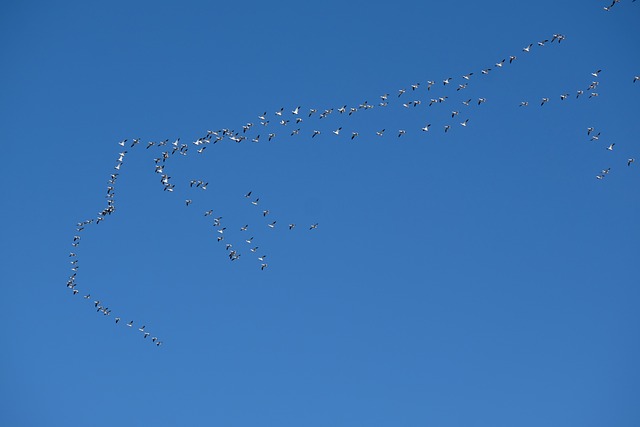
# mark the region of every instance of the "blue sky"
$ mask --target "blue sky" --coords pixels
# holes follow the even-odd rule
[[[4,158],[1,329],[0,424],[10,426],[116,425],[334,426],[637,426],[640,415],[638,238],[640,159],[637,119],[640,103],[640,59],[638,55],[640,3],[623,0],[606,13],[603,1],[461,2],[238,2],[230,5],[207,2],[5,2],[0,10],[3,59],[0,105]],[[178,139],[189,147],[187,156],[172,155],[164,164],[175,191],[164,191],[153,160],[166,150],[146,143]],[[115,187],[116,212],[78,233],[76,223],[94,217],[105,207],[108,182],[121,151],[127,150]],[[239,143],[226,138],[198,153],[193,141],[223,127],[249,137]],[[74,259],[78,259],[77,296],[66,285]],[[188,186],[192,179],[209,182],[206,191]],[[226,243],[243,255],[232,263]],[[95,300],[112,311],[109,316],[96,311]],[[351,116],[337,112],[344,105],[358,109]],[[258,116],[267,111],[269,125],[261,126]],[[567,37],[560,43],[549,41],[554,33]],[[80,232],[81,244],[74,248],[70,241]],[[156,335],[164,343],[159,348],[149,341]],[[388,92],[388,106],[378,105]]]

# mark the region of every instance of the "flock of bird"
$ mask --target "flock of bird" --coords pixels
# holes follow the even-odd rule
[[[409,109],[444,105],[449,99],[449,95],[441,94],[423,99],[435,87],[459,93],[467,88],[472,80],[507,67],[519,59],[516,55],[508,55],[490,67],[463,75],[456,79],[452,77],[415,83],[397,90],[396,94],[384,93],[374,104],[365,101],[353,106],[342,105],[338,107],[325,109],[311,108],[304,110],[300,105],[286,112],[284,106],[270,115],[265,112],[257,116],[258,123],[248,122],[238,131],[226,128],[208,132],[191,143],[197,155],[203,154],[208,146],[227,140],[237,143],[248,142],[258,143],[274,141],[283,132],[291,138],[306,134],[313,141],[328,132],[334,138],[345,134],[350,141],[369,135],[374,138],[381,138],[390,133],[398,139],[408,134],[407,129],[398,129],[391,132],[384,128],[366,132],[358,130],[344,131],[341,125],[325,133],[327,127],[315,125],[321,120],[326,123],[331,115],[349,117],[374,108],[387,108],[393,105]],[[95,217],[78,222],[71,244],[73,248],[69,254],[71,269],[66,285],[73,295],[80,295],[82,287],[77,283],[77,274],[80,267],[77,253],[84,230],[90,225],[96,225],[110,217],[116,211],[115,194],[116,183],[128,152],[141,144],[148,150],[155,147],[160,153],[153,159],[155,173],[159,175],[163,191],[172,193],[178,189],[166,169],[170,159],[177,156],[187,156],[191,145],[181,142],[179,138],[172,142],[167,139],[159,142],[152,141],[142,144],[140,139],[134,139],[130,142],[126,139],[119,142],[120,151],[107,184],[106,195],[107,203]],[[249,205],[253,205],[265,224],[257,225],[246,224],[238,229],[245,237],[239,242],[225,240],[227,227],[222,223],[222,216],[214,217],[213,209],[204,210],[204,217],[212,217],[215,240],[225,247],[226,255],[231,261],[239,260],[245,248],[257,258],[259,269],[264,270],[268,267],[267,256],[261,254],[251,231],[260,226],[270,229],[281,228],[291,231],[297,228],[294,222],[279,223],[277,219],[273,219],[270,210],[262,206],[259,198],[250,191],[243,195]],[[488,101],[484,96],[461,101],[462,108],[452,108],[451,119],[457,119],[459,126],[465,129],[469,124],[469,117],[465,109],[471,106],[479,107]],[[563,102],[573,97],[593,99],[598,97],[598,81],[594,79],[589,86],[570,93],[562,93],[556,98]],[[115,324],[124,324],[127,328],[138,331],[143,339],[147,339],[158,347],[162,345],[162,341],[147,330],[145,325],[135,328],[134,321],[121,322],[121,317],[114,316]],[[521,55],[528,55],[536,49],[555,43],[560,44],[566,37],[561,34],[554,34],[549,38],[523,46]],[[100,300],[92,298],[90,293],[83,292],[83,298],[91,303],[96,311],[104,316],[111,316],[112,310]],[[209,182],[204,179],[191,179],[183,186],[192,190],[205,191]],[[602,134],[593,127],[588,127],[587,134],[591,141],[598,141]],[[422,133],[432,132],[432,123],[426,123],[416,131]],[[599,180],[604,179],[612,170],[608,167],[595,176]],[[442,131],[448,134],[454,123],[442,124]],[[551,102],[552,98],[545,97],[540,100],[539,107]],[[603,70],[592,71],[591,77],[598,79]],[[194,205],[193,197],[185,199],[185,207]],[[318,228],[318,223],[312,223],[307,227],[310,232]],[[610,10],[621,0],[615,0],[604,10]],[[611,142],[606,148],[608,152],[613,151],[616,144]],[[626,163],[629,168],[636,160],[630,156]],[[521,101],[519,107],[529,107],[530,101]],[[639,81],[640,76],[634,76],[632,83]],[[303,127],[310,123],[311,127],[303,132]],[[415,95],[408,100],[410,94]]]

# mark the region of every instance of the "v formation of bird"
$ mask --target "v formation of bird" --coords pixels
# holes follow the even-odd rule
[[[345,132],[341,126],[326,132],[323,127],[314,124],[308,132],[302,133],[302,123],[324,121],[335,112],[348,117],[356,113],[376,108],[389,108],[395,104],[404,108],[417,108],[423,105],[434,106],[443,104],[449,99],[448,95],[435,96],[424,100],[419,97],[429,94],[434,86],[446,90],[454,86],[457,92],[465,90],[474,77],[507,67],[519,58],[515,55],[509,55],[491,67],[485,68],[478,73],[471,72],[460,77],[460,82],[456,87],[454,77],[446,77],[438,83],[434,80],[414,83],[406,88],[401,88],[393,96],[387,93],[380,96],[380,101],[375,105],[366,101],[352,107],[345,105],[327,109],[311,108],[305,111],[300,105],[287,112],[282,107],[271,116],[266,111],[258,116],[258,126],[249,121],[239,132],[226,128],[214,131],[210,130],[192,143],[198,156],[203,154],[208,146],[227,140],[237,143],[248,142],[258,143],[273,141],[280,134],[280,130],[262,131],[255,130],[276,126],[284,127],[294,125],[295,129],[285,132],[285,136],[298,138],[305,134],[314,141],[328,132],[332,138],[339,138],[346,134],[345,138],[352,141],[366,137],[381,138],[387,136],[386,129],[375,129],[368,132],[353,130]],[[107,185],[106,197],[107,203],[94,218],[78,222],[71,244],[73,248],[69,254],[71,269],[66,285],[74,296],[82,291],[76,282],[79,265],[77,252],[85,226],[98,224],[115,213],[115,186],[128,152],[140,144],[140,139],[134,139],[130,142],[125,139],[117,143],[120,151]],[[258,262],[258,268],[263,271],[268,267],[267,256],[258,251],[259,247],[251,234],[252,225],[246,224],[238,229],[247,236],[241,243],[225,241],[225,227],[220,216],[213,218],[212,224],[215,230],[215,240],[224,246],[228,257],[232,261],[238,261],[246,249]],[[154,159],[155,173],[159,174],[163,191],[171,193],[177,189],[165,169],[169,159],[175,156],[187,156],[190,147],[179,138],[170,143],[168,139],[158,142],[150,141],[143,145],[148,149],[154,147],[161,152]],[[289,232],[299,229],[294,222],[282,224],[272,217],[270,210],[263,207],[257,195],[250,191],[244,194],[247,205],[253,207],[263,219],[268,219],[266,225],[268,229],[280,228]],[[157,337],[153,335],[143,326],[134,329],[134,321],[120,322],[121,318],[113,315],[115,324],[137,331],[143,339],[151,337],[148,341],[159,347],[164,343]],[[560,44],[566,37],[561,34],[553,34],[551,38],[526,45],[522,50],[525,55],[548,44]],[[92,298],[90,293],[86,293],[83,298],[93,304],[96,311],[104,316],[111,316],[112,310],[98,299]],[[574,100],[584,95],[588,99],[597,98],[598,81],[594,80],[588,87],[576,91]],[[469,119],[462,110],[454,109],[451,113],[451,119],[459,118],[460,128],[468,128]],[[207,190],[208,181],[201,179],[191,179],[185,187],[198,190]],[[462,100],[462,107],[479,106],[487,102],[487,98]],[[593,127],[587,127],[587,137],[592,141],[598,142],[602,134]],[[390,133],[396,138],[406,137],[410,132],[405,129],[399,129]],[[604,179],[612,170],[608,166],[595,176],[599,180]],[[426,123],[418,129],[416,133],[430,133],[431,123]],[[561,103],[571,98],[569,93],[562,93],[558,97]],[[540,102],[540,108],[556,98],[543,97]],[[452,124],[442,124],[442,132],[446,134],[452,129]],[[302,228],[311,231],[318,229],[318,223],[313,223]],[[193,198],[185,199],[185,206],[192,210]],[[590,74],[596,80],[603,71],[599,69]],[[613,151],[616,143],[608,143],[605,152]],[[214,216],[213,208],[204,212],[205,217]],[[630,156],[626,162],[628,168],[636,161]],[[519,107],[529,107],[529,101],[521,101]],[[415,94],[415,99],[404,101],[408,94]],[[605,10],[613,8],[620,0],[615,0]],[[631,83],[639,82],[640,76],[634,76]]]

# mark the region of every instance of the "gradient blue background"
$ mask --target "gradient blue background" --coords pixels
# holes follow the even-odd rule
[[[3,156],[0,328],[0,424],[4,426],[440,426],[640,426],[640,294],[638,272],[640,157],[638,130],[640,55],[640,4],[624,0],[608,13],[603,1],[569,1],[329,2],[76,2],[7,1],[0,8],[2,51],[0,116]],[[445,106],[379,109],[328,119],[319,138],[277,138],[271,143],[220,143],[171,164],[175,193],[164,192],[153,169],[152,150],[130,149],[117,184],[117,212],[104,223],[83,231],[78,282],[114,310],[111,318],[96,313],[93,304],[65,289],[74,223],[94,216],[105,205],[104,191],[123,139],[194,141],[209,129],[240,128],[264,111],[352,106],[391,93],[419,81],[421,100],[431,98],[423,83],[430,79],[438,82],[432,93],[452,95]],[[231,264],[203,212],[212,208],[232,231],[250,222],[270,265],[264,272],[248,253]],[[251,189],[281,225],[292,220],[300,225],[294,232],[266,229],[259,214],[242,195]],[[165,342],[159,349],[112,319],[115,314],[144,325]],[[575,90],[585,88],[600,68],[598,99],[574,98]],[[561,32],[568,39],[523,53],[522,47]],[[209,180],[208,191],[194,193],[185,186],[190,178]],[[454,91],[462,74],[476,73],[464,96]],[[495,71],[494,63],[513,53],[519,57],[513,64]],[[467,95],[488,102],[464,108],[457,99]],[[600,142],[588,141],[587,126],[602,132]],[[344,134],[333,139],[330,131],[344,122]],[[594,176],[609,166],[612,172],[601,182]],[[450,110],[465,108],[465,113],[451,121]],[[434,125],[428,135],[418,131],[428,121]],[[441,80],[453,75],[452,87],[442,88]],[[384,139],[373,135],[382,126],[388,129]],[[445,135],[441,126],[450,122],[453,130]],[[466,130],[457,123],[470,117]],[[573,97],[560,103],[564,91]],[[627,157],[639,158],[627,168]],[[542,96],[552,100],[540,108]]]

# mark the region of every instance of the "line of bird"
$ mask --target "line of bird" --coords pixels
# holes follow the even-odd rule
[[[365,101],[353,107],[343,105],[337,108],[320,109],[311,108],[304,114],[301,106],[297,106],[286,117],[284,107],[274,113],[275,120],[283,127],[291,123],[300,124],[306,119],[315,117],[319,120],[326,119],[336,111],[344,117],[350,117],[358,111],[393,105],[408,109],[412,109],[424,105],[431,106],[444,104],[450,97],[446,95],[436,96],[427,101],[420,99],[420,95],[430,93],[434,86],[447,90],[455,86],[453,77],[446,77],[438,86],[434,80],[428,80],[423,84],[418,82],[397,91],[397,96],[392,96],[388,93],[381,95],[377,105]],[[117,144],[122,148],[108,182],[106,194],[107,204],[95,217],[78,223],[72,245],[75,249],[80,245],[81,233],[89,224],[98,224],[106,219],[116,210],[115,199],[116,182],[128,151],[139,145],[145,145],[147,150],[153,147],[161,152],[154,160],[154,172],[160,175],[160,182],[164,191],[171,193],[177,189],[166,170],[167,162],[170,158],[177,156],[186,157],[189,151],[189,145],[177,139],[172,142],[168,139],[158,142],[152,141],[142,144],[140,137],[129,142],[126,138]],[[210,130],[192,143],[196,148],[196,154],[202,154],[209,144],[215,144],[227,139],[237,143],[246,141],[261,142],[260,134],[252,134],[256,127],[251,121],[242,126],[242,132],[227,128],[214,131]],[[518,56],[510,55],[497,62],[494,67],[485,68],[477,73],[471,72],[462,76],[456,88],[456,93],[467,89],[474,75],[486,75],[516,61]],[[72,272],[67,282],[67,287],[71,289],[74,296],[79,293],[76,280],[79,265],[76,253],[71,251]],[[528,44],[521,50],[528,55],[535,46],[540,47],[555,43],[560,44],[566,37],[561,34],[554,34],[551,38]],[[187,187],[197,190],[206,190],[209,182],[203,179],[190,179]],[[596,98],[598,82],[594,81],[586,90],[577,90],[576,99],[590,91],[588,98]],[[218,234],[217,241],[223,243],[226,227],[222,226],[221,217],[216,217],[213,224]],[[224,242],[228,257],[233,261],[238,260],[242,253],[230,243]],[[466,107],[473,105],[480,106],[488,101],[483,96],[475,100],[471,98],[461,102]],[[98,301],[94,300],[94,307],[105,316],[111,315],[111,310]],[[270,117],[265,112],[257,117],[262,128],[269,126]],[[261,270],[267,268],[266,255],[258,256]],[[416,93],[418,99],[403,102],[406,93]],[[371,131],[371,136],[384,137],[386,129]],[[597,141],[600,135],[590,127],[587,134]],[[360,136],[360,131],[346,132],[352,141]],[[311,138],[315,138],[323,132],[315,127],[309,134]],[[345,133],[341,126],[329,132],[337,136]],[[428,123],[420,128],[420,132],[429,132],[432,125]],[[603,179],[612,168],[602,170],[597,179]],[[395,134],[399,138],[407,134],[406,129],[399,129]],[[301,134],[301,127],[289,132],[291,137]],[[267,134],[267,141],[272,141],[276,136],[276,131]],[[451,113],[451,118],[459,117],[461,111],[454,109]],[[460,122],[460,127],[468,127],[469,117]],[[158,346],[163,343],[156,336],[150,340]],[[138,329],[146,339],[149,335],[144,327]],[[277,220],[266,224],[271,229],[276,228]],[[568,93],[560,94],[560,101],[570,98]],[[255,240],[251,237],[244,241],[252,247]],[[444,133],[448,133],[452,126],[448,124],[443,126]],[[597,78],[603,70],[597,70],[590,74]],[[549,102],[550,98],[542,98],[540,107]],[[190,206],[193,202],[193,198],[185,199],[185,205]],[[249,202],[257,207],[259,201],[259,197]],[[266,218],[270,211],[264,208],[261,215]],[[240,228],[241,233],[250,229],[248,224]],[[309,230],[317,229],[318,223],[310,224]],[[615,142],[606,147],[608,151],[613,151]],[[251,252],[257,254],[258,246],[249,248]],[[292,230],[296,227],[294,223],[289,223],[287,229]],[[529,106],[529,101],[522,101],[519,106]],[[213,210],[206,210],[205,216],[213,215]],[[627,162],[628,167],[635,161],[630,157]],[[633,84],[640,80],[640,76],[634,76]],[[133,320],[125,325],[133,328]],[[253,193],[249,192],[244,196],[249,199]],[[426,92],[421,92],[421,87],[426,87]],[[116,317],[116,323],[120,322],[120,317]],[[90,300],[90,293],[84,296]]]
[[[78,295],[82,286],[78,286],[77,278],[77,274],[80,267],[77,252],[82,238],[82,234],[85,230],[87,226],[92,224],[96,225],[108,218],[115,210],[115,187],[119,172],[111,173],[107,184],[107,188],[105,197],[107,200],[107,206],[98,212],[97,217],[81,221],[76,224],[76,233],[73,237],[72,242],[73,251],[67,256],[71,259],[71,273],[67,281],[66,286],[70,290],[72,295]],[[96,298],[93,302],[96,313],[100,313],[104,316],[111,316],[112,310]],[[122,168],[127,151],[118,152],[118,158],[114,167],[118,172]],[[137,329],[141,334],[142,338],[146,339],[152,334],[146,330],[145,324]],[[164,343],[156,336],[152,336],[149,341],[159,347]],[[83,300],[91,301],[91,294],[88,293],[83,296]],[[134,319],[125,324],[128,328],[133,328],[134,324]],[[121,317],[115,316],[115,325],[120,323]],[[134,140],[132,147],[138,144],[140,140]]]

